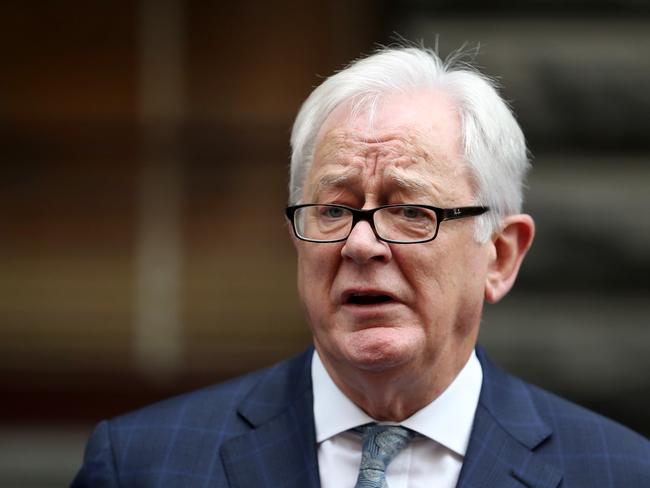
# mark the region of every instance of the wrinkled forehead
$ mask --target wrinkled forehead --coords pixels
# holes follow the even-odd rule
[[[402,156],[412,159],[429,159],[443,156],[444,148],[436,146],[434,141],[427,140],[427,136],[414,127],[401,128],[391,131],[373,131],[373,133],[363,133],[346,126],[332,128],[322,136],[315,148],[314,160],[332,159],[338,156],[354,155],[365,156],[378,155],[390,157]]]
[[[460,117],[456,103],[446,93],[428,90],[409,93],[400,93],[386,94],[364,105],[351,100],[336,107],[325,120],[318,132],[315,141],[313,162],[318,161],[319,157],[329,156],[337,152],[346,154],[353,150],[370,152],[397,153],[415,158],[441,160],[457,162],[463,160]]]
[[[310,179],[313,184],[316,178],[320,184],[334,184],[340,179],[353,179],[367,177],[404,175],[410,172],[421,171],[427,167],[427,162],[436,162],[450,169],[454,166],[445,158],[444,151],[435,147],[416,131],[400,131],[368,137],[347,128],[333,128],[330,132],[326,133],[316,149]]]
[[[461,143],[459,117],[455,108],[446,97],[436,96],[415,97],[402,96],[384,99],[374,112],[353,110],[350,105],[338,107],[326,120],[317,136],[313,160],[306,183],[306,190],[313,195],[320,186],[334,186],[362,178],[372,178],[378,176],[395,179],[414,188],[423,189],[429,179],[439,180],[442,175],[451,179],[465,179],[467,174]]]

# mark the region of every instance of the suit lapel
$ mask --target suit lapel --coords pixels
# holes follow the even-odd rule
[[[524,383],[508,375],[491,364],[482,351],[477,347],[477,353],[483,369],[483,384],[468,448],[458,484],[458,488],[503,487],[557,488],[562,478],[562,470],[536,453],[536,448],[552,435],[552,431],[540,416],[531,400],[530,393]]]
[[[457,488],[504,487],[556,488],[561,480],[561,472],[553,466],[540,459],[527,447],[521,444],[499,425],[491,415],[483,406],[479,405],[477,411],[469,446],[465,458]]]
[[[281,368],[274,368],[244,400],[238,412],[253,428],[247,434],[226,441],[221,448],[221,455],[231,488],[274,487],[319,488],[319,481],[313,412],[313,399],[311,383],[311,364],[312,350]]]

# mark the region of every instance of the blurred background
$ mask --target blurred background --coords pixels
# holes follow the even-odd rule
[[[3,1],[0,9],[0,332],[0,487],[65,487],[78,468],[89,429],[100,419],[271,363],[303,349],[310,340],[296,297],[294,256],[284,225],[290,126],[302,100],[328,74],[397,35],[434,46],[444,55],[461,45],[480,46],[477,62],[499,79],[527,135],[534,160],[526,207],[538,223],[538,237],[513,294],[485,311],[481,341],[498,363],[530,380],[607,415],[647,435],[650,431],[650,281],[650,123],[650,6],[639,0],[497,0],[360,0],[201,1],[197,0],[60,0],[55,2]]]

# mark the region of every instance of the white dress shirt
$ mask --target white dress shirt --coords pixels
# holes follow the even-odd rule
[[[404,450],[399,453],[389,465],[386,471],[386,477],[389,488],[452,488],[456,486],[468,444],[482,382],[482,369],[474,351],[465,366],[444,392],[432,402],[399,424],[419,433]],[[324,367],[318,353],[314,352],[312,363],[312,375],[314,402],[314,414],[321,488],[353,488],[356,482],[361,458],[362,444],[360,436],[348,431],[354,427],[375,421],[350,400],[335,384]]]

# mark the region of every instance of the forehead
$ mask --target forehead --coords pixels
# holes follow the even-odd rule
[[[370,114],[368,110],[356,111],[348,104],[337,107],[324,123],[317,137],[313,162],[304,188],[312,195],[321,188],[331,186],[342,186],[380,180],[395,180],[419,190],[425,191],[431,186],[459,179],[466,179],[466,167],[461,146],[460,121],[455,105],[445,94],[428,92],[408,95],[391,95],[381,99],[374,113]]]

